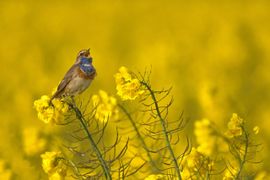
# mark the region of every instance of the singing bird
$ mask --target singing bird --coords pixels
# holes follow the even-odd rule
[[[74,96],[81,93],[87,89],[96,75],[96,71],[93,65],[92,64],[92,58],[90,55],[90,50],[88,49],[84,49],[79,52],[77,56],[76,60],[72,67],[68,70],[63,79],[60,83],[55,93],[52,97],[51,100],[55,98],[61,98],[67,96]]]

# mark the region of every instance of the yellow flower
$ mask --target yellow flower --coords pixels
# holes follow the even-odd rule
[[[54,152],[47,152],[41,155],[42,161],[42,166],[45,172],[48,173],[52,173],[58,165],[60,160],[59,158],[61,157],[61,152],[56,152],[52,151]]]
[[[209,156],[211,155],[213,150],[214,144],[214,139],[210,136],[212,136],[213,131],[211,127],[210,121],[209,120],[205,118],[200,121],[196,121],[195,123],[195,127],[194,134],[195,134],[198,145],[199,145],[197,149],[198,151],[199,152]]]
[[[228,132],[227,130],[226,134],[229,138],[238,137],[236,136],[241,136],[242,134],[242,129],[243,119],[239,117],[236,113],[233,113],[232,117],[228,123]]]
[[[12,174],[11,170],[6,168],[5,166],[5,162],[2,160],[0,160],[0,179],[6,180],[10,180],[12,175]]]
[[[215,134],[214,130],[211,123],[208,119],[204,118],[204,119],[196,121],[195,124],[195,128],[194,132],[198,144],[197,151],[207,156],[211,156],[213,154],[214,150],[218,150],[220,152],[224,152],[228,151],[228,146],[224,140],[220,137],[216,135]]]
[[[66,177],[57,172],[54,173],[49,175],[49,180],[64,180],[65,178]]]
[[[24,152],[28,155],[34,155],[43,151],[46,145],[46,141],[45,139],[40,137],[40,133],[39,130],[33,127],[29,128],[24,129],[23,134],[23,146]]]
[[[119,74],[118,72],[115,76],[116,83],[119,84],[124,83],[124,82],[132,80],[132,77],[130,73],[129,73],[127,68],[123,66],[119,68]]]
[[[64,164],[63,159],[62,153],[58,151],[57,152],[53,151],[51,152],[47,152],[41,155],[42,160],[42,164],[43,170],[49,175],[49,179],[51,176],[53,180],[54,179],[59,176],[64,177],[66,176],[67,166]]]
[[[161,174],[153,174],[148,176],[143,180],[164,180],[165,178],[165,176]]]
[[[205,157],[203,154],[199,153],[197,149],[193,147],[191,151],[188,155],[184,157],[182,164],[183,170],[181,173],[183,179],[197,179],[197,175],[200,175],[201,179],[206,178],[207,174],[209,174],[211,171],[213,166],[213,162],[208,159],[210,158]]]
[[[53,99],[50,105],[50,97],[46,95],[43,95],[41,98],[35,101],[34,102],[34,106],[38,114],[38,118],[42,121],[46,123],[60,123],[63,121],[64,117],[64,116],[68,111],[69,108],[67,104],[63,102],[59,99]]]
[[[123,100],[134,100],[145,92],[142,88],[139,80],[135,78],[129,73],[127,68],[122,66],[119,70],[119,72],[115,74],[116,87],[117,93],[122,99]]]
[[[259,132],[260,128],[257,126],[256,125],[253,129],[254,134],[256,134],[256,136]]]
[[[118,109],[116,108],[117,104],[117,100],[113,96],[109,96],[105,91],[101,90],[100,90],[98,95],[93,95],[92,98],[93,104],[95,108],[96,106],[95,114],[95,118],[100,121],[103,122],[109,120],[107,119],[113,117],[114,119],[118,119]]]

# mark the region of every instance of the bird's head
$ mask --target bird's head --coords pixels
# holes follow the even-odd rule
[[[89,59],[90,63],[92,61],[92,57],[90,55],[90,49],[84,49],[80,51],[79,52],[76,59],[76,63],[78,63],[83,59]]]
[[[79,52],[77,56],[78,57],[86,57],[86,58],[90,56],[90,49],[84,49],[80,51]]]

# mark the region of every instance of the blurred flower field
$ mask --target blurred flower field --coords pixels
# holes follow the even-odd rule
[[[64,171],[66,167],[62,164],[61,172],[56,169],[54,159],[65,157],[61,152],[68,141],[67,133],[72,127],[66,128],[56,123],[44,123],[36,113],[34,101],[45,95],[50,95],[68,69],[74,62],[78,51],[84,48],[90,48],[94,66],[97,70],[97,76],[88,90],[78,97],[78,101],[86,102],[90,99],[94,106],[99,104],[94,117],[101,122],[109,115],[115,118],[108,120],[107,132],[115,135],[116,126],[124,125],[131,126],[129,122],[117,122],[123,118],[122,109],[116,107],[123,97],[123,104],[131,110],[137,109],[125,101],[131,102],[139,96],[144,94],[146,90],[140,90],[136,78],[122,82],[120,77],[115,83],[120,66],[126,67],[136,74],[151,69],[151,88],[160,89],[172,87],[173,104],[170,108],[168,119],[176,119],[183,111],[183,119],[187,122],[180,135],[180,139],[175,148],[181,152],[186,147],[186,136],[189,137],[189,153],[184,157],[181,165],[183,178],[201,170],[210,170],[217,165],[212,163],[211,159],[217,151],[221,155],[228,153],[228,144],[239,143],[247,130],[256,144],[260,144],[257,154],[256,164],[247,165],[249,176],[258,179],[269,179],[270,153],[270,119],[270,72],[270,2],[266,0],[252,1],[203,1],[194,0],[189,2],[181,1],[89,1],[48,1],[40,2],[28,0],[22,1],[13,1],[1,0],[0,5],[0,65],[1,71],[0,116],[1,120],[0,135],[0,179],[48,179],[48,174],[52,174],[51,179],[72,178]],[[163,175],[144,166],[138,175],[130,178],[163,179]],[[55,101],[54,103],[59,109],[57,118],[51,117],[51,121],[59,120],[61,113],[67,111],[65,104]],[[130,157],[145,151],[131,147],[125,154]],[[228,179],[234,172],[231,168],[231,172],[222,170],[218,173]],[[196,164],[203,159],[202,169],[195,169]],[[134,165],[144,163],[139,157],[133,161]],[[128,135],[120,133],[125,145]],[[110,142],[116,137],[108,135],[106,141]],[[154,155],[150,158],[159,160],[162,156]],[[133,88],[139,90],[134,94],[129,94]],[[48,106],[40,100],[39,107]],[[143,116],[133,116],[139,121]],[[206,161],[203,157],[212,157]],[[49,117],[43,117],[45,122]],[[241,128],[244,123],[246,129]],[[69,144],[71,148],[75,144]]]

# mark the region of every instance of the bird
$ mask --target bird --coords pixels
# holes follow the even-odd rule
[[[54,98],[61,98],[66,97],[68,96],[73,97],[83,92],[89,87],[91,83],[97,75],[96,70],[92,64],[92,58],[90,55],[90,49],[84,49],[80,51],[79,52],[75,62],[67,72],[62,80],[58,86],[56,91],[51,98],[51,102]]]

